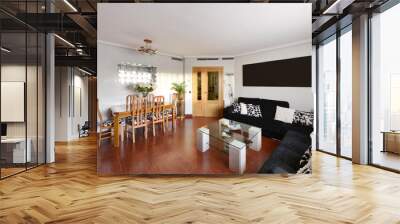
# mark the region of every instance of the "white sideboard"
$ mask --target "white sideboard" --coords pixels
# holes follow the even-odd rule
[[[31,152],[31,148],[32,142],[30,138],[27,138],[26,143],[25,142],[25,138],[8,138],[4,139],[1,139],[2,151],[3,152],[10,150],[12,150],[12,163],[20,163],[31,162],[32,155]],[[25,149],[25,144],[27,143],[26,152]]]

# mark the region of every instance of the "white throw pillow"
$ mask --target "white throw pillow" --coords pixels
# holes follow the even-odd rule
[[[240,114],[245,115],[247,115],[247,105],[244,103],[240,103]]]
[[[294,109],[286,108],[277,106],[276,109],[275,120],[278,120],[287,123],[292,123],[293,119],[294,119],[294,115],[295,111]]]

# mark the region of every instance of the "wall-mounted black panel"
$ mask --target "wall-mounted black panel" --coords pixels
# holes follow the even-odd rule
[[[311,87],[312,81],[312,61],[311,56],[304,57],[295,58],[251,64],[243,65],[243,86],[265,86],[288,87]]]

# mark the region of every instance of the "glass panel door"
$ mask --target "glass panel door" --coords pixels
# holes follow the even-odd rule
[[[337,74],[336,69],[336,40],[334,36],[328,41],[320,45],[318,49],[318,111],[318,149],[324,151],[336,154],[336,134],[337,130],[336,119],[336,97],[337,93],[336,86],[336,78]]]
[[[26,63],[27,55],[26,40],[26,32],[16,32],[14,33],[1,33],[1,48],[7,50],[1,50],[1,101],[1,121],[3,128],[0,150],[1,150],[1,177],[3,178],[17,173],[26,170],[26,162],[30,162],[31,151],[29,149],[30,144],[26,140],[26,135],[27,131],[25,111],[26,82],[27,68]]]

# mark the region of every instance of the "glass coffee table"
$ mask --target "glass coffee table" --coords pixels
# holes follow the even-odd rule
[[[229,152],[229,168],[233,171],[241,174],[245,171],[246,165],[246,149],[249,148],[258,152],[261,148],[261,128],[235,121],[224,118],[210,123],[202,127],[197,129],[197,149],[202,152],[207,151],[211,145],[223,144],[223,149]]]

